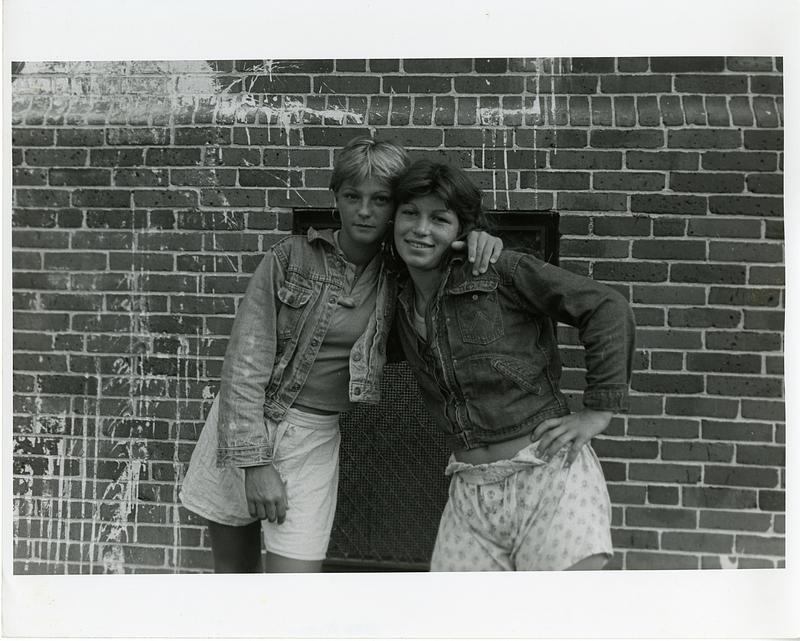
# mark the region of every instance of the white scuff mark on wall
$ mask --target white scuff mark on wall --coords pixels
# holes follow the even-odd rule
[[[719,559],[720,561],[720,565],[722,569],[738,569],[738,562],[737,557],[733,556],[724,555],[720,555]]]

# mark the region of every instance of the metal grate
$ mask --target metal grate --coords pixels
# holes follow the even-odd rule
[[[378,406],[359,405],[341,417],[340,475],[338,500],[328,558],[324,566],[326,571],[396,571],[427,570],[441,514],[447,498],[448,479],[443,475],[449,455],[443,438],[424,407],[416,382],[406,362],[387,365],[383,379],[381,401]],[[554,264],[558,263],[558,215],[554,211],[541,212],[491,212],[492,231],[503,238],[505,248],[530,252]],[[295,209],[293,225],[293,233],[305,233],[310,226],[320,229],[338,227],[332,209]]]

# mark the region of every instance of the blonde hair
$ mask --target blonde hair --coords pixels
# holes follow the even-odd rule
[[[406,151],[403,147],[395,143],[361,137],[353,139],[346,144],[335,160],[329,188],[336,193],[345,181],[356,185],[370,178],[375,178],[385,181],[391,186],[394,182],[409,166],[410,160]]]

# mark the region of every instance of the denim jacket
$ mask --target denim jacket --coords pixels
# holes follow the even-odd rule
[[[560,386],[561,365],[553,319],[578,328],[580,341],[585,348],[587,385],[583,395],[584,406],[592,409],[618,411],[628,409],[628,391],[632,368],[635,326],[631,309],[624,297],[609,287],[544,262],[531,255],[505,250],[495,265],[484,275],[472,276],[471,267],[458,256],[450,260],[441,285],[426,314],[427,342],[420,339],[413,326],[414,290],[409,278],[401,287],[396,325],[399,340],[419,383],[424,402],[453,450],[469,449],[514,438],[533,430],[542,420],[570,413]]]
[[[332,231],[309,229],[307,236],[290,236],[274,245],[267,253],[253,275],[237,312],[222,369],[219,409],[217,465],[243,467],[270,463],[272,455],[264,422],[266,418],[279,422],[296,399],[303,386],[329,327],[339,299],[345,290],[343,257],[338,253]],[[385,359],[387,335],[394,312],[396,293],[395,279],[381,266],[375,308],[365,331],[357,340],[350,353],[349,366],[350,373],[349,396],[352,402],[378,403],[380,397],[379,385]]]

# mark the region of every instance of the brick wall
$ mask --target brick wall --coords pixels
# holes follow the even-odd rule
[[[203,525],[177,505],[177,489],[216,386],[237,300],[264,250],[292,228],[292,207],[330,206],[328,182],[334,149],[362,132],[399,141],[415,153],[446,159],[470,171],[485,192],[488,209],[556,209],[561,213],[561,264],[615,286],[633,303],[639,328],[633,408],[596,441],[614,505],[614,568],[782,567],[784,554],[783,263],[783,139],[782,60],[770,58],[641,58],[13,63],[14,536],[15,572],[50,573],[208,571],[210,559]],[[563,330],[565,385],[579,399],[582,356],[573,331]]]

